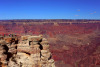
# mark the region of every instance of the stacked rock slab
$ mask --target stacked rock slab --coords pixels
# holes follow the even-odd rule
[[[7,57],[6,50],[4,46],[5,46],[5,41],[1,40],[0,41],[0,67],[7,67],[7,60],[6,62]]]
[[[44,38],[43,37],[41,44],[43,47],[43,49],[41,51],[41,63],[42,67],[55,67],[54,61],[55,60],[51,59],[51,52],[49,50],[49,46],[48,41]]]
[[[31,53],[32,62],[34,63],[33,66],[34,67],[40,67],[40,48],[39,41],[43,38],[40,36],[32,36],[28,38],[29,43],[30,47],[30,52],[31,50],[30,54]]]
[[[8,37],[6,37],[0,36],[0,67],[8,67],[8,63],[10,56],[11,58],[14,53],[15,55],[17,51],[15,42],[19,40],[15,37],[6,36]]]
[[[22,36],[20,41],[18,45],[17,43],[17,53],[13,55],[12,59],[11,57],[8,63],[8,67],[55,67],[54,61],[55,60],[51,59],[51,54],[49,50],[49,45],[47,40],[40,35],[41,36],[35,36],[25,35],[27,36]]]
[[[18,40],[17,37],[5,37],[4,39],[8,48],[10,49],[7,51],[13,55],[14,54],[16,54],[17,50],[17,45],[15,45],[19,43],[14,43]]]

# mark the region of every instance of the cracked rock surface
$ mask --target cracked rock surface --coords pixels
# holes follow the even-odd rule
[[[0,67],[55,67],[55,63],[53,59],[52,60],[52,55],[50,51],[49,50],[49,44],[47,40],[40,35],[38,36],[24,35],[26,36],[21,36],[20,39],[19,39],[15,37],[5,37],[7,38],[3,37],[0,41]]]

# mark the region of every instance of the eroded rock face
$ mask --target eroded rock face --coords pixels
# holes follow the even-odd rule
[[[18,39],[14,38],[13,37],[13,41],[11,37],[5,38],[4,39],[5,44],[2,45],[0,45],[1,48],[0,49],[1,50],[0,53],[0,64],[1,62],[0,66],[1,65],[0,67],[55,67],[55,63],[53,59],[52,58],[51,52],[49,50],[49,46],[48,42],[44,37],[43,39],[42,35],[38,36],[34,36],[26,35],[25,36],[21,36],[21,37],[18,43],[16,43],[14,42]],[[4,49],[6,48],[2,46],[5,45],[7,45],[5,46],[9,49]],[[2,44],[2,42],[0,43]]]
[[[2,40],[0,42],[0,67],[7,67],[7,59],[6,61],[7,57],[7,47],[6,49],[7,45],[6,47],[5,42],[6,41]]]

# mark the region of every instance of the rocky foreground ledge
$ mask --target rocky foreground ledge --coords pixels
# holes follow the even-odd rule
[[[51,52],[49,50],[49,44],[47,40],[48,39],[43,38],[42,35],[37,36],[25,35],[26,36],[21,36],[20,39],[18,37],[14,36],[5,36],[7,37],[0,36],[0,67],[55,67],[55,63],[53,59],[52,58]]]

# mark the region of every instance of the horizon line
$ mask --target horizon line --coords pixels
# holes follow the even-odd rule
[[[7,20],[100,20],[100,19],[0,19],[0,21]]]

